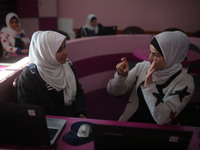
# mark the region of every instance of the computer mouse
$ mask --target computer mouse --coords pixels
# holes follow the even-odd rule
[[[79,128],[77,134],[78,137],[85,138],[89,137],[89,136],[92,131],[91,126],[87,124],[82,124]]]

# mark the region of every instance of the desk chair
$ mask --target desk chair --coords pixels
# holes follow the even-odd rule
[[[187,72],[188,73],[192,75],[200,74],[200,60],[197,62],[189,65]]]
[[[143,29],[141,27],[135,26],[130,26],[126,27],[123,31],[123,34],[144,34],[145,33]]]
[[[196,44],[190,43],[189,48],[189,50],[192,50],[197,52],[200,53],[200,49],[195,45]]]
[[[175,27],[171,27],[167,28],[163,31],[181,31],[181,32],[185,33],[182,29]]]
[[[200,30],[198,30],[194,33],[194,37],[200,37]]]
[[[199,60],[193,63],[188,66],[187,73],[191,74],[192,75],[199,74],[200,72],[200,57]],[[200,49],[195,45],[196,44],[190,43],[189,48],[189,50],[196,51],[194,52],[200,53]]]

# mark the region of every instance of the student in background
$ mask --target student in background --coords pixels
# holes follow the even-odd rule
[[[150,53],[148,61],[141,62],[137,63],[135,67],[129,71],[128,63],[125,57],[122,58],[120,63],[116,65],[117,72],[115,73],[113,78],[108,82],[107,86],[107,90],[110,94],[115,95],[121,95],[127,92],[131,93],[125,110],[119,119],[121,121],[145,122],[148,123],[156,123],[160,125],[169,124],[175,124],[177,117],[180,113],[185,107],[189,101],[194,91],[194,83],[193,78],[182,69],[181,63],[186,57],[188,52],[189,46],[189,40],[187,36],[183,32],[177,31],[165,31],[153,37],[150,43]]]
[[[98,23],[97,18],[94,14],[89,14],[86,20],[86,22],[84,26],[80,28],[76,37],[77,38],[84,37],[97,36],[99,33],[100,28],[103,28],[102,24]]]
[[[1,36],[0,34],[1,41],[3,48],[3,56],[4,58],[7,54],[11,53],[24,54],[28,54],[28,49],[30,44],[30,40],[26,35],[23,29],[21,28],[20,23],[19,16],[18,18],[17,14],[11,12],[7,14],[5,19],[6,23],[7,26],[2,28],[1,31]]]
[[[81,85],[78,80],[72,62],[67,58],[66,41],[66,36],[57,32],[53,31],[38,31],[33,34],[30,46],[29,52],[30,64],[26,67],[24,69],[22,73],[18,79],[17,87],[18,91],[18,102],[42,106],[46,114],[51,115],[65,116],[72,117],[77,117],[86,118],[86,104],[85,95]]]

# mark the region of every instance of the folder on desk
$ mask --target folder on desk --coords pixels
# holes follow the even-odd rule
[[[49,118],[45,117],[43,110],[40,106],[34,105],[23,104],[7,103],[2,103],[1,101],[0,106],[0,143],[29,145],[27,146],[45,147],[49,147],[53,145],[57,139],[61,131],[65,125],[67,120],[54,118]]]
[[[118,126],[110,125],[94,124],[94,130],[93,128],[94,138],[94,144],[95,150],[129,150],[127,149],[134,150],[183,150],[187,150],[189,144],[192,137],[193,132],[189,131],[177,130],[168,130],[160,129],[132,127]]]

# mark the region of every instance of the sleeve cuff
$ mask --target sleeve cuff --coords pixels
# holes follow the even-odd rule
[[[19,35],[21,38],[25,37],[25,35],[26,34],[22,33]]]
[[[19,48],[17,48],[16,52],[17,54],[21,54],[21,49]]]

